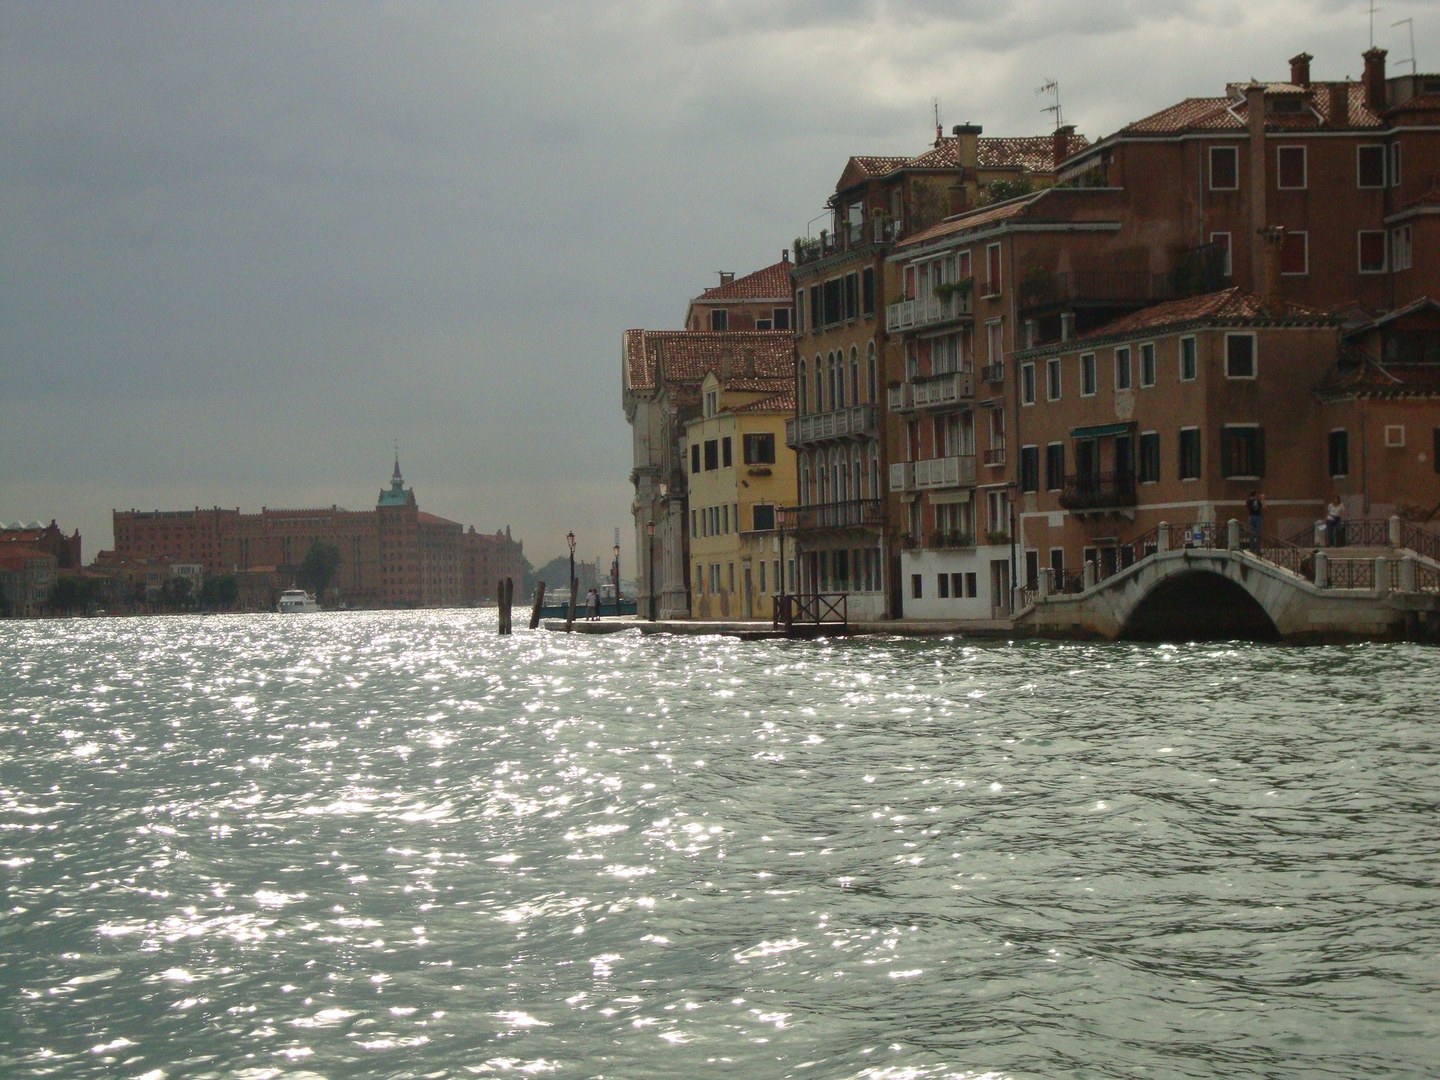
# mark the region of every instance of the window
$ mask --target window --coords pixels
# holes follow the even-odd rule
[[[1096,366],[1095,353],[1081,354],[1079,358],[1080,374],[1080,391],[1082,397],[1095,395],[1097,389]]]
[[[1139,433],[1138,480],[1141,484],[1158,482],[1160,478],[1160,446],[1159,433],[1154,431]]]
[[[989,528],[991,533],[1008,538],[1010,533],[1009,523],[1009,500],[1008,493],[1003,490],[992,490],[987,493],[987,503]]]
[[[1115,368],[1115,386],[1117,390],[1131,389],[1132,382],[1131,348],[1127,347],[1118,347],[1114,350]]]
[[[866,376],[868,396],[867,401],[873,404],[878,402],[878,383],[875,350],[875,346],[872,340],[867,347],[867,353]]]
[[[806,362],[802,358],[798,366],[797,393],[798,415],[805,415],[808,411],[807,393],[808,389]]]
[[[919,574],[912,574],[912,599],[923,599],[923,576]]]
[[[757,504],[752,507],[752,527],[754,531],[771,531],[775,529],[775,505]]]
[[[1437,474],[1440,474],[1440,428],[1436,428],[1432,430],[1432,459],[1434,470]]]
[[[770,319],[760,318],[755,319],[755,330],[760,331],[770,331],[772,328],[772,322]]]
[[[1383,273],[1386,269],[1386,233],[1382,230],[1360,230],[1358,237],[1359,273]]]
[[[1145,343],[1139,346],[1140,364],[1140,386],[1145,387],[1155,386],[1156,378],[1155,347],[1153,343]]]
[[[952,572],[950,576],[952,593],[953,597],[958,599],[966,597],[965,586],[965,575],[961,572]]]
[[[730,531],[730,508],[729,504],[724,504],[720,507],[721,515],[720,535],[729,535]]]
[[[844,299],[844,281],[840,278],[836,278],[824,283],[823,290],[824,320],[825,325],[832,325],[843,321]]]
[[[825,323],[823,307],[823,286],[815,285],[809,288],[809,329],[813,332],[818,332]]]
[[[730,436],[722,437],[721,444],[722,459],[721,462],[722,467],[728,468],[733,465],[732,440]]]
[[[1236,147],[1211,147],[1210,152],[1210,189],[1215,190],[1234,190],[1238,188],[1238,151]]]
[[[758,588],[760,595],[764,596],[767,592],[767,561],[762,559],[758,561]]]
[[[719,468],[719,453],[717,440],[712,439],[704,441],[704,467],[705,471],[713,471]]]
[[[1264,475],[1264,446],[1263,429],[1254,425],[1221,425],[1221,474],[1228,479],[1247,479],[1258,478]]]
[[[937,577],[938,597],[942,599],[949,598],[950,593],[949,588],[950,582],[948,573],[939,573]]]
[[[798,288],[795,293],[795,308],[797,323],[797,331],[802,331],[806,329],[806,315],[805,311],[806,291],[804,288]]]
[[[1285,275],[1308,275],[1308,233],[1303,231],[1287,231],[1283,238],[1280,262],[1280,274]]]
[[[1179,339],[1179,377],[1181,381],[1193,381],[1197,376],[1197,338],[1190,336]]]
[[[1060,399],[1062,390],[1061,379],[1061,361],[1058,357],[1047,360],[1046,368],[1047,386],[1047,400],[1054,401]]]
[[[876,303],[875,296],[875,280],[873,267],[866,267],[861,273],[861,307],[863,315],[870,316],[875,314]]]
[[[698,530],[699,524],[699,515],[697,509],[691,508],[691,537],[699,537],[700,534]]]
[[[743,436],[743,455],[744,463],[748,465],[761,464],[775,464],[775,437],[773,433],[750,433]]]
[[[691,471],[693,475],[701,472],[700,461],[701,448],[699,442],[690,446],[691,456]]]
[[[718,410],[718,390],[709,390],[704,393],[703,410],[704,416],[708,418],[714,416]]]
[[[1026,363],[1021,366],[1021,401],[1023,405],[1034,405],[1036,397],[1036,375],[1034,363]]]
[[[710,592],[717,595],[720,591],[720,564],[710,564],[709,571],[709,578]]]
[[[728,311],[724,308],[713,310],[710,315],[710,327],[712,331],[722,332],[728,330]]]
[[[1223,253],[1223,261],[1221,269],[1222,275],[1226,277],[1233,276],[1231,232],[1211,232],[1210,237],[1210,244],[1221,246]]]
[[[1019,484],[1022,492],[1035,492],[1039,490],[1039,450],[1037,446],[1032,445],[1021,447],[1019,463]]]
[[[1386,160],[1386,150],[1384,145],[1361,145],[1357,149],[1357,185],[1361,188],[1381,188],[1385,186]]]
[[[1333,478],[1341,478],[1348,475],[1348,432],[1344,429],[1336,429],[1329,432],[1328,447],[1328,459],[1329,475]]]
[[[1391,253],[1393,269],[1397,271],[1411,269],[1413,265],[1412,228],[1409,224],[1394,229],[1391,234]]]
[[[1304,189],[1307,185],[1307,169],[1306,148],[1302,146],[1283,146],[1277,148],[1277,186],[1281,189]]]
[[[1180,428],[1178,442],[1178,475],[1181,480],[1198,479],[1201,475],[1201,434],[1198,428]]]
[[[987,279],[984,296],[995,297],[1001,295],[1001,244],[989,244],[986,251],[987,265]]]
[[[1401,145],[1397,142],[1390,145],[1390,168],[1389,179],[1391,187],[1399,187],[1401,182]]]
[[[998,320],[987,323],[987,356],[986,363],[993,367],[997,367],[1003,363],[1003,322]]]
[[[859,313],[859,287],[858,274],[851,273],[844,276],[844,316],[847,321],[857,318]]]
[[[775,330],[780,331],[790,330],[790,309],[782,307],[773,310],[773,318],[772,323]]]
[[[1405,425],[1384,425],[1384,445],[1388,448],[1403,448],[1405,444]]]
[[[1049,443],[1046,448],[1046,490],[1051,491],[1058,491],[1063,489],[1065,477],[1065,451],[1063,442]]]
[[[1252,379],[1256,377],[1256,339],[1254,334],[1244,333],[1226,334],[1226,377],[1233,379]]]

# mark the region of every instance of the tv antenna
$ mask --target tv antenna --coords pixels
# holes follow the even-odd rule
[[[1374,19],[1376,10],[1375,0],[1369,0],[1368,4],[1369,12],[1369,43],[1371,50],[1375,47],[1374,24]]]
[[[1048,95],[1051,103],[1040,110],[1054,115],[1056,130],[1063,126],[1063,115],[1058,80],[1049,79],[1033,92],[1037,95]]]
[[[1417,74],[1414,33],[1413,18],[1404,18],[1391,24],[1392,29],[1404,25],[1408,27],[1410,54],[1408,61],[1412,70],[1412,77]],[[1396,62],[1405,64],[1406,60],[1401,60]]]

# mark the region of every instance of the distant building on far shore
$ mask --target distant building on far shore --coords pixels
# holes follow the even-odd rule
[[[307,552],[315,542],[336,547],[341,559],[326,598],[355,606],[388,608],[473,606],[494,597],[497,580],[505,575],[520,579],[524,544],[504,534],[467,533],[462,524],[419,510],[413,489],[405,487],[397,458],[389,487],[381,491],[374,510],[352,511],[337,507],[290,510],[263,508],[257,515],[219,507],[181,511],[113,511],[115,551],[101,553],[98,563],[166,558],[203,567],[205,576],[235,575],[242,585],[242,606],[265,607],[268,592],[294,583]]]
[[[27,524],[19,522],[11,523],[0,522],[0,544],[16,544],[39,549],[55,557],[57,569],[77,569],[82,565],[81,538],[78,530],[67,537],[58,527],[53,518],[47,526],[37,521]]]

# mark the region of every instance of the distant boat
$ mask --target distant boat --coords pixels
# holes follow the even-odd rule
[[[277,606],[277,611],[281,613],[312,612],[320,610],[320,607],[313,596],[299,589],[290,589],[281,593]]]

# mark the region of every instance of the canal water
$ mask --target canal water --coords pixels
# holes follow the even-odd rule
[[[0,624],[0,1076],[289,1078],[534,1076],[635,1078],[1414,1077],[1440,1074],[1440,654],[1420,647],[1157,646],[890,640],[748,643],[716,638],[493,634],[493,613],[447,612],[99,620]]]

